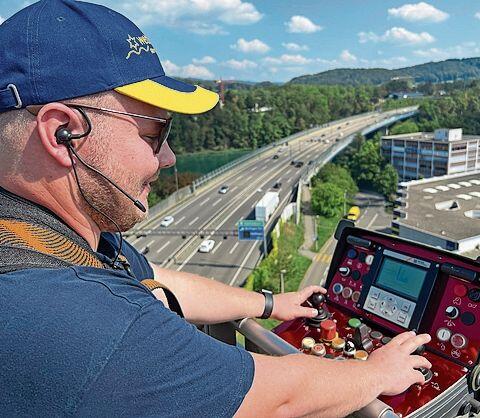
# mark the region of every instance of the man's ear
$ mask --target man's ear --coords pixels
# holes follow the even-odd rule
[[[60,103],[49,103],[41,108],[37,116],[37,130],[41,143],[48,154],[60,165],[66,167],[71,167],[72,164],[67,147],[66,145],[57,142],[56,133],[59,129],[67,129],[72,133],[81,133],[85,131],[85,127],[81,115],[73,109]],[[75,146],[74,141],[70,145]]]

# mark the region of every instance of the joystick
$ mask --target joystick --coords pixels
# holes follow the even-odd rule
[[[315,317],[307,320],[308,325],[312,326],[316,328],[320,327],[321,322],[329,318],[330,314],[325,304],[326,298],[322,293],[313,293],[309,299],[311,305],[318,310],[318,315]]]

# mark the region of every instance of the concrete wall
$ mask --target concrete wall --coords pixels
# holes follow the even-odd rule
[[[451,248],[447,248],[447,243],[448,239],[435,236],[406,226],[401,224],[400,223],[398,229],[400,238],[403,238],[433,246],[451,250]]]
[[[470,251],[474,250],[480,246],[480,236],[477,236],[469,238],[459,241],[459,252],[461,253]]]

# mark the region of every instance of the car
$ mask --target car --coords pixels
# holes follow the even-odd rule
[[[308,165],[312,165],[314,162],[315,161],[311,160],[308,162]]]
[[[140,252],[144,255],[150,252],[149,246],[145,246],[143,250]]]
[[[292,160],[290,164],[292,165],[296,165],[297,162],[294,160]]]
[[[274,156],[273,154],[273,158],[274,160],[279,159],[279,158],[278,154],[275,154]]]
[[[321,137],[325,137],[326,135],[327,134],[322,134]]]
[[[297,161],[295,164],[295,168],[301,168],[304,164],[304,162],[302,161]]]
[[[173,223],[174,221],[174,217],[172,216],[167,216],[161,221],[160,226],[163,227],[167,227]]]
[[[200,252],[204,253],[208,253],[213,249],[215,245],[215,241],[211,239],[207,239],[202,242],[198,250]]]
[[[279,181],[277,181],[273,186],[274,189],[280,189],[282,185],[283,184]]]
[[[146,233],[140,233],[136,235],[136,237],[137,239],[146,237],[147,236]]]
[[[221,186],[221,187],[218,192],[221,194],[226,194],[228,192],[229,188],[229,186],[228,185],[225,185]]]

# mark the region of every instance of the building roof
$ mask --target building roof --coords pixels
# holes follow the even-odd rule
[[[448,143],[449,141],[435,140],[433,132],[418,132],[414,133],[410,133],[393,135],[386,135],[382,136],[382,139],[393,139],[406,140],[423,141],[439,143]],[[463,135],[461,140],[451,141],[452,142],[459,143],[463,141],[474,140],[478,140],[480,137],[479,135]]]
[[[398,223],[418,229],[440,237],[457,241],[480,236],[480,171],[449,175],[400,183],[400,187],[406,190],[406,196],[400,199],[407,205],[398,209],[406,214],[406,218],[398,218]]]

